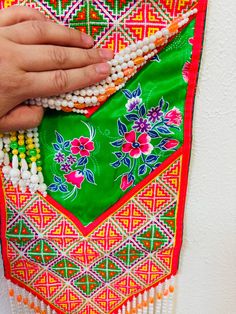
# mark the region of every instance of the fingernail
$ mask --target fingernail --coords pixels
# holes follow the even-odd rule
[[[107,60],[111,60],[113,57],[113,51],[109,49],[99,49],[99,53],[101,57]]]
[[[83,42],[89,47],[93,46],[94,45],[94,41],[92,37],[82,32],[81,34]]]
[[[111,69],[110,70],[110,65],[107,63],[101,63],[96,65],[96,69],[97,73],[102,74],[109,74]]]

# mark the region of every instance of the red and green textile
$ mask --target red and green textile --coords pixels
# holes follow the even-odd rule
[[[17,3],[39,9],[55,21],[88,33],[94,37],[97,46],[112,48],[116,52],[133,42],[142,39],[167,26],[169,22],[193,7],[198,9],[197,16],[135,76],[97,111],[86,117],[71,113],[47,111],[39,130],[44,177],[48,188],[48,196],[44,197],[39,193],[21,192],[2,178],[1,191],[1,240],[6,278],[28,291],[48,305],[58,313],[116,313],[134,297],[176,275],[182,239],[183,217],[191,143],[192,115],[202,44],[207,1],[201,0],[142,0],[138,1],[126,0],[88,1],[58,0],[0,1],[0,7],[6,7]]]

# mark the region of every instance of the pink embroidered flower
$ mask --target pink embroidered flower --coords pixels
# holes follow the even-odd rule
[[[166,113],[168,114],[165,115],[165,119],[167,119],[167,120],[166,124],[169,125],[173,125],[180,126],[182,122],[182,118],[181,113],[178,109],[174,107],[173,109]]]
[[[189,44],[192,45],[193,45],[194,41],[194,38],[193,37],[189,39]]]
[[[75,155],[79,154],[83,157],[84,156],[88,156],[90,155],[90,151],[93,151],[94,149],[94,143],[88,138],[82,137],[82,136],[78,139],[74,139],[71,143],[72,147],[71,148],[71,152]]]
[[[144,133],[139,136],[137,140],[136,137],[136,133],[133,131],[132,131],[125,133],[125,135],[124,136],[126,140],[126,144],[125,142],[122,147],[122,151],[125,153],[129,153],[130,156],[134,158],[139,158],[142,153],[146,155],[148,155],[152,152],[153,148],[152,144],[150,144],[151,138],[147,135],[149,134]]]
[[[179,141],[174,139],[163,139],[161,143],[159,145],[160,148],[164,150],[173,150],[179,143]]]
[[[78,171],[74,171],[70,173],[63,176],[65,177],[67,182],[73,184],[71,185],[75,185],[78,189],[80,189],[82,184],[84,180],[84,174],[83,176],[82,172]]]
[[[189,79],[189,75],[190,67],[191,64],[188,60],[184,65],[182,71],[182,75],[185,82],[188,83]]]
[[[126,174],[122,177],[121,181],[120,188],[124,191],[127,189],[133,184],[134,180],[132,178],[129,182],[128,179],[128,175]]]

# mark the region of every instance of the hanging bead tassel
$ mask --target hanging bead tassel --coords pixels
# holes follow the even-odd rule
[[[11,308],[11,313],[14,314],[31,314],[35,313],[46,314],[55,314],[57,313],[53,310],[42,301],[25,290],[14,284],[9,280],[7,281]]]
[[[171,278],[160,284],[156,287],[148,290],[141,294],[141,293],[136,297],[134,297],[130,302],[129,300],[125,306],[124,304],[118,312],[118,314],[173,314],[173,301],[174,285],[175,277],[171,277]]]
[[[42,163],[40,153],[39,141],[37,128],[24,131],[12,132],[8,133],[0,134],[0,166],[2,166],[2,171],[4,176],[6,180],[11,182],[14,187],[19,189],[22,193],[26,192],[28,187],[31,193],[39,192],[46,196],[47,185],[44,182],[42,171]]]

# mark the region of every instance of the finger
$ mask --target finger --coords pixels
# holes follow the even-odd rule
[[[60,69],[68,69],[79,68],[87,66],[93,64],[105,62],[112,59],[113,55],[112,50],[108,49],[83,49],[79,48],[65,47],[46,45],[32,45],[20,46],[21,52],[19,49],[19,44],[17,48],[19,58],[18,62],[21,69],[29,72],[48,71]]]
[[[0,118],[0,132],[5,132],[14,131],[22,129],[27,129],[37,127],[40,123],[42,119],[44,111],[42,107],[38,106],[19,105],[10,111],[4,116]]]
[[[93,46],[93,41],[92,37],[80,31],[63,26],[50,21],[39,21],[35,20],[33,21],[29,21],[23,22],[19,24],[10,26],[4,30],[7,37],[11,40],[18,43],[23,44],[33,44],[31,45],[40,44],[49,44],[63,46],[79,47],[84,48],[89,48]]]
[[[43,72],[37,72],[39,73],[32,72],[26,73],[28,82],[30,82],[27,91],[27,98],[44,97],[50,96],[57,95],[86,87],[96,83],[104,79],[109,75],[111,70],[110,66],[106,63],[99,63],[101,64],[92,65],[79,69],[62,70]]]
[[[11,7],[6,9],[0,10],[0,27],[13,25],[14,24],[20,23],[24,21],[31,20],[37,20],[44,21],[48,19],[43,14],[36,10],[28,7],[18,6],[13,6]]]

